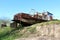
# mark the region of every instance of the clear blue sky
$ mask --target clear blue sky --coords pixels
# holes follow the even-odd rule
[[[13,14],[14,15],[17,13],[22,12],[26,12],[28,13],[32,10],[30,9],[35,9],[36,11],[43,12],[43,10],[48,11],[52,13],[54,18],[60,19],[60,0],[0,0],[0,19],[2,17],[6,17],[12,19],[13,18]]]

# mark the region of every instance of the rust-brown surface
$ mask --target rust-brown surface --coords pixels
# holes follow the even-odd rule
[[[41,15],[38,19],[38,13],[37,15],[33,15],[33,16],[29,14],[23,13],[19,13],[15,15],[14,16],[14,17],[12,21],[15,21],[13,22],[25,25],[29,25],[34,24],[38,22],[44,22],[48,20],[46,20],[40,19],[42,18]],[[15,24],[14,23],[14,25],[15,25]]]
[[[31,15],[24,13],[19,13],[15,15],[13,20],[20,20],[21,21],[23,19],[32,20],[43,20],[40,15],[40,18],[38,19],[38,15],[33,15],[33,18]]]

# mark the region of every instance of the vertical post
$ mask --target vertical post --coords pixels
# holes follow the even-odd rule
[[[17,26],[17,22],[13,22],[13,25],[16,29]]]
[[[20,26],[22,27],[21,20],[20,22]]]

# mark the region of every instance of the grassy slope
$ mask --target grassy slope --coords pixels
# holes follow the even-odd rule
[[[29,37],[29,35],[36,34],[37,33],[36,28],[38,26],[40,26],[52,24],[60,24],[60,21],[51,21],[49,22],[37,23],[38,24],[31,25],[31,26],[18,29],[13,29],[9,27],[3,28],[1,29],[0,27],[0,40],[13,40],[17,38],[25,37]]]

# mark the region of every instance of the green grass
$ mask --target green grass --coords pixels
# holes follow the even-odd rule
[[[24,28],[22,27],[14,29],[16,28],[4,27],[4,28],[0,28],[0,40],[13,40],[20,37],[28,37],[30,34],[33,34],[36,33],[36,28],[37,26],[44,26],[44,25],[49,25],[49,24],[60,24],[60,21],[59,20],[58,21],[49,21],[49,22],[38,23],[30,26],[32,26],[24,27]],[[23,29],[25,32],[22,32]],[[28,31],[30,32],[28,33]],[[26,28],[26,31],[25,28]],[[29,33],[30,33],[30,34]]]
[[[4,37],[10,33],[12,29],[9,27],[3,27],[5,28],[0,28],[0,40],[4,39],[2,38]]]
[[[24,29],[22,27],[18,28],[16,28],[4,27],[5,28],[0,28],[0,40],[14,40],[14,39],[19,37],[23,35],[22,34],[18,32],[20,32],[20,30]]]
[[[11,28],[9,27],[3,27],[5,28],[0,28],[0,37],[4,36],[5,35],[11,31]]]
[[[5,28],[0,28],[0,40],[13,40],[20,37],[28,37],[28,34],[26,32],[29,31],[31,33],[35,33],[35,27],[27,27],[26,31],[25,33],[21,31],[25,29],[23,28],[18,29],[20,28],[17,29],[13,29],[9,27],[3,27]]]

